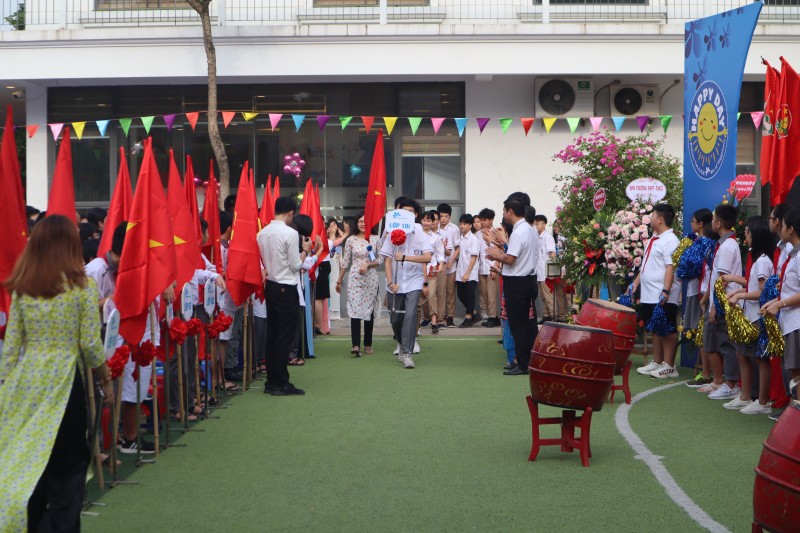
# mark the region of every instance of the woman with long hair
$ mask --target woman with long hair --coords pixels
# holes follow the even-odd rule
[[[78,531],[90,451],[87,441],[87,410],[83,377],[93,368],[97,368],[107,403],[113,403],[113,390],[100,336],[100,321],[97,306],[97,290],[93,281],[85,276],[80,239],[74,222],[60,215],[52,215],[37,224],[6,285],[12,298],[0,367],[0,443],[0,530]]]
[[[346,240],[343,246],[342,263],[335,290],[340,293],[345,272],[349,269],[347,293],[347,309],[351,322],[352,354],[359,358],[361,351],[361,320],[365,321],[364,330],[364,350],[366,354],[372,354],[372,335],[375,315],[379,312],[379,287],[377,269],[380,263],[378,255],[379,241],[378,236],[366,234],[364,215],[362,214],[356,218],[353,233]]]

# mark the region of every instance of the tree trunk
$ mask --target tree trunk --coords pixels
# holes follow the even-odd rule
[[[217,82],[216,53],[212,38],[211,26],[209,10],[210,0],[186,0],[189,5],[200,15],[202,25],[204,46],[207,58],[208,72],[208,132],[210,143],[216,159],[219,170],[220,199],[224,200],[230,193],[230,171],[223,141],[218,127],[217,112]]]

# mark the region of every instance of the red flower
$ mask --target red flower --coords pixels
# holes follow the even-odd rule
[[[206,327],[209,337],[213,339],[218,337],[221,333],[229,329],[233,321],[233,319],[225,314],[224,312],[220,312],[214,321]]]
[[[139,346],[133,349],[132,358],[134,362],[144,367],[149,366],[157,355],[157,349],[149,339]]]
[[[131,352],[129,347],[126,345],[122,345],[116,349],[111,358],[107,360],[107,366],[109,367],[111,374],[111,379],[114,380],[118,379],[123,373],[125,367],[130,357]]]
[[[402,246],[406,241],[406,234],[402,229],[396,229],[392,231],[390,236],[392,244],[396,246]]]
[[[187,336],[195,336],[199,334],[203,329],[205,327],[203,323],[199,318],[193,318],[186,322],[187,330]]]
[[[189,324],[178,317],[175,317],[170,323],[169,332],[170,340],[176,344],[182,344],[189,334]]]

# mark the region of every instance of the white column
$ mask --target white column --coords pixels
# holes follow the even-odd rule
[[[217,10],[218,26],[226,26],[226,0],[217,0]]]
[[[388,0],[380,0],[379,5],[380,20],[380,24],[384,25],[388,23]]]
[[[39,129],[32,139],[26,136],[26,203],[41,210],[46,210],[49,187],[49,161],[48,150],[51,133],[47,124],[47,87],[29,85],[26,90],[26,125],[39,124]]]
[[[550,24],[550,4],[549,0],[542,0],[542,23],[546,24]]]

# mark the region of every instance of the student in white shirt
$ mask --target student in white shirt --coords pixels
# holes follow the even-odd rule
[[[475,308],[475,290],[478,284],[478,268],[477,264],[480,252],[480,242],[473,232],[474,217],[470,214],[465,214],[460,217],[459,223],[461,234],[461,247],[456,272],[456,285],[459,299],[465,307],[465,318],[458,328],[468,328],[479,321],[481,317],[472,315]]]
[[[438,334],[439,326],[440,310],[443,306],[446,274],[441,274],[445,263],[445,250],[443,240],[439,232],[439,220],[437,211],[430,210],[424,213],[421,219],[423,229],[430,242],[432,253],[431,261],[425,268],[425,283],[428,288],[427,303],[429,320],[433,334]]]
[[[773,207],[768,219],[771,232],[777,235],[779,240],[774,255],[773,266],[777,274],[788,257],[792,249],[792,244],[782,238],[783,218],[790,208],[788,204],[779,204]]]
[[[543,318],[540,322],[552,320],[555,316],[553,301],[553,294],[548,286],[546,282],[547,274],[547,263],[555,260],[556,252],[555,241],[552,235],[546,232],[547,223],[548,221],[545,215],[537,214],[534,218],[534,224],[539,236],[539,253],[537,265],[537,275],[539,286],[539,296],[542,302],[543,308]]]
[[[481,294],[481,300],[484,305],[487,318],[483,325],[485,327],[500,327],[500,322],[498,315],[498,305],[500,281],[497,273],[492,268],[494,262],[486,254],[486,248],[496,246],[489,239],[489,233],[494,225],[495,211],[484,207],[479,214],[482,227],[481,232],[476,234],[481,245],[479,259],[479,282]]]
[[[243,329],[243,305],[237,306],[228,291],[220,291],[218,295],[218,303],[220,310],[232,319],[231,327],[220,333],[218,346],[219,350],[218,355],[224,367],[224,376],[214,376],[215,384],[229,392],[238,391],[241,387],[232,382],[242,379],[241,372],[237,371],[239,346]],[[228,267],[229,247],[233,226],[233,216],[224,210],[219,216],[220,224],[220,246],[223,271],[227,272]]]
[[[438,317],[446,322],[446,327],[451,328],[455,327],[454,321],[456,293],[456,269],[458,257],[460,250],[460,231],[458,227],[451,222],[452,208],[448,203],[440,203],[437,208],[440,218],[440,229],[443,235],[445,250],[445,254],[447,258],[446,271],[447,275],[446,280],[446,299],[445,316]]]

